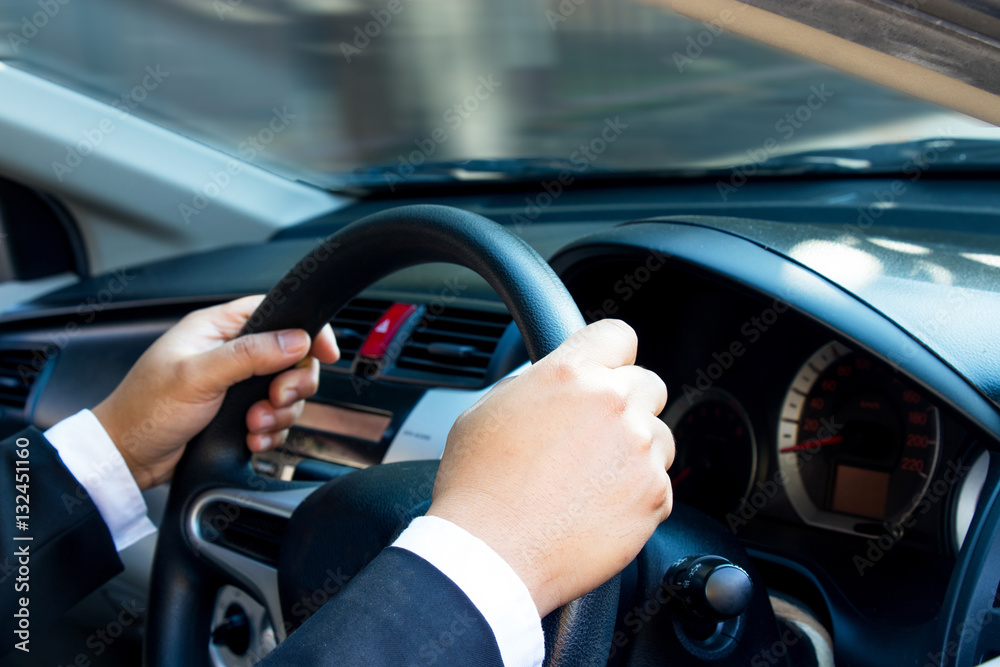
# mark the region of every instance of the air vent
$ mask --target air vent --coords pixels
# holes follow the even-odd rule
[[[433,381],[441,379],[461,380],[463,384],[479,384],[484,380],[498,342],[511,321],[511,316],[504,314],[456,308],[446,308],[435,314],[429,308],[414,330],[396,362],[396,368],[406,372],[411,377]]]
[[[280,547],[288,522],[285,518],[244,506],[237,506],[229,502],[215,501],[208,504],[198,516],[199,528],[202,538],[209,542],[221,545],[268,565],[277,566]]]
[[[38,349],[7,349],[0,351],[0,405],[23,410],[26,404],[28,395],[34,383],[47,361],[43,351]]]
[[[374,325],[382,315],[392,304],[388,301],[359,298],[352,300],[337,312],[330,323],[334,331],[341,354],[337,367],[349,368],[361,345]]]

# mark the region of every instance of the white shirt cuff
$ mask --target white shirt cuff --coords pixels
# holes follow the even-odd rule
[[[121,454],[95,415],[89,410],[85,409],[53,426],[43,434],[58,453],[63,463],[88,494],[108,527],[117,550],[122,550],[157,530],[147,515],[147,505]]]
[[[486,620],[493,631],[505,667],[540,666],[544,656],[544,637],[537,609],[526,586],[510,566],[487,544],[451,522],[434,516],[425,516],[414,519],[391,546],[408,550],[432,564],[454,582],[469,598]]]

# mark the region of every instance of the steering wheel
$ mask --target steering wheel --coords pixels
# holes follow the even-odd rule
[[[217,593],[221,585],[232,584],[248,589],[267,609],[279,640],[285,637],[288,595],[298,587],[308,589],[317,570],[328,570],[330,562],[310,562],[312,550],[327,555],[331,546],[357,569],[384,547],[408,520],[426,510],[437,462],[390,464],[361,470],[322,486],[263,478],[253,470],[245,443],[247,408],[266,395],[272,377],[255,377],[231,388],[215,420],[190,443],[175,472],[155,554],[144,656],[145,665],[209,665],[210,626]],[[327,238],[281,279],[248,321],[241,334],[300,327],[314,336],[348,300],[377,280],[399,269],[428,262],[446,262],[464,266],[484,277],[505,303],[521,333],[531,360],[538,361],[585,324],[578,308],[550,266],[525,242],[486,218],[451,207],[420,205],[381,212],[356,221]],[[546,663],[553,666],[604,664],[610,650],[620,588],[616,577],[587,595],[560,608],[545,619]],[[357,544],[331,544],[330,535],[345,535],[336,525],[338,518],[355,527],[360,521],[366,530],[354,532]],[[263,562],[245,540],[280,551],[271,562]],[[330,531],[324,531],[323,519],[331,516]]]

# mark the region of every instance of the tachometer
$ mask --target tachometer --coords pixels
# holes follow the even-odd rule
[[[778,430],[778,459],[791,503],[804,522],[847,532],[868,535],[886,530],[900,531],[900,523],[911,514],[926,490],[935,469],[939,448],[938,410],[913,385],[901,379],[887,365],[834,341],[817,350],[800,368],[785,397]]]
[[[735,398],[723,390],[711,387],[692,402],[685,398],[677,401],[664,415],[664,420],[670,427],[675,439],[676,453],[670,473],[675,499],[714,516],[721,517],[738,506],[742,497],[746,494],[755,475],[757,456],[752,428],[745,412]]]

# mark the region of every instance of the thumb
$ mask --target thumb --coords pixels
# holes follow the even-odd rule
[[[223,392],[233,385],[256,375],[266,375],[279,372],[295,364],[306,356],[310,347],[310,339],[307,333],[300,329],[285,330],[240,336],[202,354],[198,362],[199,374],[203,381],[203,388],[213,392]]]

